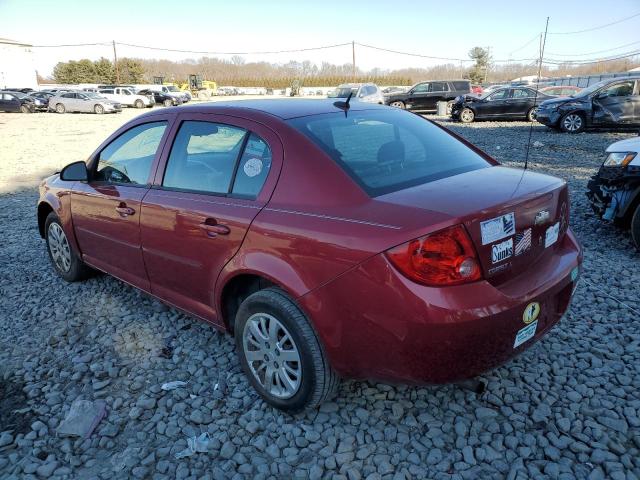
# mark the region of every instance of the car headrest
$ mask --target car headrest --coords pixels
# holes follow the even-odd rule
[[[377,161],[381,164],[400,163],[405,160],[405,146],[403,142],[398,140],[394,140],[386,143],[381,146],[378,151],[377,156]]]

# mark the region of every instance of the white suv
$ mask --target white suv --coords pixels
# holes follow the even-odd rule
[[[111,88],[103,88],[98,90],[98,93],[106,98],[120,103],[129,107],[143,108],[148,107],[153,107],[155,102],[151,101],[149,97],[142,95],[138,95],[134,93],[129,89],[124,87],[115,87]]]

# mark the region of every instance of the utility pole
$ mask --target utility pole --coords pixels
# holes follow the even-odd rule
[[[114,63],[116,78],[116,83],[119,84],[120,82],[119,72],[117,56],[116,49],[116,44],[115,40],[112,41],[113,45]]]
[[[356,74],[355,47],[355,41],[352,40],[352,75],[354,82],[356,79]]]

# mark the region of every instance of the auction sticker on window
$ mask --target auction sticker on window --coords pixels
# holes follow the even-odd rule
[[[537,328],[538,320],[535,320],[534,322],[528,325],[517,332],[515,339],[513,349],[518,347],[535,336],[535,333]]]
[[[557,241],[559,233],[559,222],[547,228],[545,235],[545,245],[544,243],[545,248],[546,248],[552,245]]]
[[[481,230],[482,244],[485,245],[512,235],[515,233],[515,217],[513,212],[512,212],[480,223]]]

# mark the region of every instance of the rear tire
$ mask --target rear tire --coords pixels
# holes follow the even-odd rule
[[[236,347],[242,368],[253,387],[267,403],[286,412],[295,413],[317,406],[324,401],[333,397],[339,384],[339,377],[330,366],[318,337],[306,316],[292,299],[281,289],[271,287],[252,294],[243,301],[237,313],[234,328]]]
[[[134,106],[139,109],[145,108],[144,107],[145,105],[143,101],[139,99],[134,102]]]
[[[400,101],[394,101],[389,104],[390,106],[401,109],[405,109],[406,107],[404,102]]]
[[[560,130],[566,133],[582,133],[585,129],[585,119],[584,115],[578,112],[573,112],[564,115],[560,120],[559,124]]]
[[[475,118],[475,114],[472,110],[468,108],[464,108],[459,114],[459,118],[462,123],[471,123],[473,122]]]
[[[630,230],[631,232],[631,237],[634,245],[639,252],[640,250],[640,205],[638,205],[632,217]]]
[[[97,103],[94,107],[94,112],[97,114],[103,114],[104,112],[104,108],[102,105],[98,104]]]
[[[50,260],[56,274],[68,282],[75,282],[85,279],[91,271],[73,250],[62,227],[62,225],[57,215],[52,211],[47,217],[45,223],[45,237]]]
[[[166,99],[165,101],[164,99],[163,105],[166,107],[171,107],[172,105],[172,101],[170,99]]]
[[[66,112],[66,109],[64,105],[59,103],[57,105],[56,103],[55,109],[56,113],[63,114]]]

